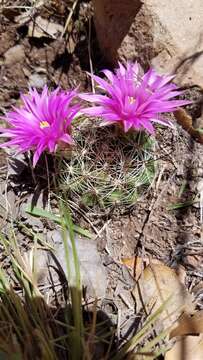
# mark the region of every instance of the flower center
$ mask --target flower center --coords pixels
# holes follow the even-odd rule
[[[130,96],[128,98],[130,104],[132,104],[136,101],[134,97]]]
[[[41,121],[40,124],[40,128],[43,129],[51,126],[50,125],[47,121]]]

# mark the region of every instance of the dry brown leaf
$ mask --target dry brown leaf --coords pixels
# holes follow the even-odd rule
[[[136,281],[138,280],[140,276],[143,271],[144,267],[144,262],[141,257],[139,257],[133,256],[135,257],[128,258],[124,258],[120,261],[126,266],[127,266],[130,271],[132,276],[134,277]]]
[[[161,262],[160,261],[156,259],[142,258],[138,256],[132,256],[134,257],[126,258],[122,258],[121,262],[129,268],[134,273],[132,274],[137,282],[141,275],[144,270],[144,268],[150,264],[161,264]]]
[[[122,264],[123,264],[132,269],[134,269],[135,265],[135,264],[137,257],[133,256],[134,257],[126,258],[122,258],[121,260]]]
[[[183,129],[189,133],[194,139],[195,140],[200,143],[203,144],[203,135],[198,129],[194,128],[192,120],[192,118],[184,109],[180,108],[178,108],[174,113],[174,115],[179,125],[181,125]]]
[[[68,53],[73,54],[74,51],[76,46],[76,43],[71,35],[70,34],[68,39],[67,46]]]
[[[159,309],[162,304],[168,300],[166,307],[162,314],[160,314],[158,321],[162,330],[175,323],[180,315],[183,311],[187,313],[192,313],[194,309],[194,306],[192,302],[192,296],[188,293],[186,288],[181,282],[176,272],[176,271],[161,263],[157,264],[151,264],[146,267],[143,272],[137,283],[133,292],[136,302],[136,307],[138,312],[144,307],[147,313],[149,314]]]
[[[54,39],[58,38],[57,37],[57,34],[61,34],[63,31],[63,26],[59,24],[50,22],[46,19],[42,18],[41,16],[37,16],[34,21],[30,22],[28,30],[28,36],[31,37],[39,38],[44,37],[50,37]]]
[[[165,360],[202,360],[203,358],[203,336],[202,334],[198,336],[189,336],[183,337],[178,341],[175,344],[166,354],[165,356]]]
[[[170,336],[170,338],[178,336],[189,335],[193,335],[203,333],[203,311],[199,311],[192,316],[190,316],[186,314],[183,315],[181,319],[180,319],[177,327],[171,331]]]

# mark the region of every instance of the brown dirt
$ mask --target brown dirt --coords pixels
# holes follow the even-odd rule
[[[119,307],[124,311],[122,319],[133,310],[123,303],[119,292],[123,292],[127,296],[125,292],[134,285],[131,278],[120,265],[121,258],[132,256],[138,253],[144,256],[155,257],[174,267],[183,264],[187,272],[187,283],[188,287],[202,282],[203,273],[199,266],[202,260],[202,254],[197,261],[191,253],[200,252],[203,236],[200,221],[200,210],[198,202],[186,207],[171,211],[168,206],[191,200],[198,195],[198,184],[203,175],[203,146],[194,142],[186,132],[178,127],[174,129],[159,129],[157,135],[157,158],[161,158],[157,170],[157,176],[151,188],[135,206],[121,214],[119,210],[106,218],[91,218],[95,227],[99,230],[104,226],[101,236],[96,239],[109,275],[108,301],[116,303],[117,310],[113,309],[105,301],[103,305],[108,314],[118,312]],[[27,90],[31,75],[38,74],[50,86],[56,86],[60,85],[64,88],[74,87],[79,84],[81,89],[86,90],[91,88],[86,72],[89,68],[88,39],[88,15],[91,11],[91,6],[87,0],[79,4],[70,23],[70,33],[67,39],[52,39],[45,37],[38,39],[28,37],[28,23],[21,25],[15,22],[14,14],[3,12],[0,16],[0,109],[2,113],[18,102],[20,92]],[[67,7],[65,0],[59,9],[55,11],[54,2],[50,8],[42,8],[39,12],[41,16],[64,25],[66,18]],[[187,89],[187,94],[191,99],[195,99],[195,104],[189,109],[195,119],[201,115],[200,108],[201,92],[197,89]],[[23,50],[24,54],[19,60],[6,64],[5,55],[8,50],[19,44]],[[97,56],[99,50],[95,50],[93,58],[93,65],[95,72],[102,67],[102,58]],[[4,174],[1,181],[5,181],[6,165],[6,154],[0,151],[0,167]],[[21,192],[15,191],[15,196],[22,201],[24,188]],[[20,243],[26,248],[25,237],[21,236]],[[96,47],[94,36],[91,43],[92,49]],[[74,51],[70,51],[70,37]],[[203,283],[198,291],[203,293]],[[185,190],[180,194],[183,184]],[[20,15],[17,9],[15,15]],[[131,302],[128,296],[127,301]]]

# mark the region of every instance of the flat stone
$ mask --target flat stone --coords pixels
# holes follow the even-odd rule
[[[6,152],[7,153],[9,158],[8,165],[8,174],[7,172],[8,177],[16,176],[20,176],[24,170],[26,166],[25,157],[24,159],[24,154],[20,153],[16,154],[14,154],[12,149],[7,147]]]
[[[5,65],[11,65],[22,61],[25,57],[24,47],[21,45],[17,45],[6,51],[6,53],[4,55],[5,61]]]
[[[33,194],[31,194],[27,199],[27,201],[22,203],[19,208],[18,217],[18,218],[22,220],[26,226],[30,227],[35,231],[39,232],[43,232],[44,228],[44,225],[40,218],[38,217],[33,216],[27,213],[28,204],[29,206],[32,204]],[[37,203],[34,205],[40,208],[43,208],[42,194],[41,193],[38,199],[37,198]]]
[[[107,285],[107,281],[105,269],[97,249],[96,242],[90,239],[82,238],[75,236],[75,241],[80,267],[80,273],[82,285],[86,290],[86,298],[104,298],[105,296]],[[57,267],[57,263],[61,268],[67,277],[70,286],[74,287],[76,286],[75,269],[73,253],[71,243],[68,232],[67,233],[67,237],[69,257],[69,264],[70,272],[68,272],[65,251],[61,232],[56,230],[47,234],[47,237],[49,242],[54,246],[53,256],[49,254],[48,264],[52,273],[52,277],[57,284],[58,280],[57,272],[53,273],[53,269]],[[46,281],[46,276],[48,276],[48,265],[45,272],[45,265],[47,262],[47,252],[39,250],[39,254],[36,258],[38,262],[36,268],[41,281]]]

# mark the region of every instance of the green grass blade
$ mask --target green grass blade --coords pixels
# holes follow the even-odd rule
[[[28,206],[26,210],[27,213],[33,216],[46,218],[47,219],[55,222],[60,225],[62,225],[62,220],[61,216],[58,216],[51,213],[41,208]],[[84,229],[77,225],[73,224],[73,231],[79,234],[88,238],[92,238],[92,235],[88,230]],[[69,224],[66,223],[66,221],[65,221],[65,225],[68,229]]]
[[[82,302],[82,294],[80,274],[80,269],[75,240],[74,232],[74,228],[70,212],[68,208],[64,206],[62,201],[60,205],[61,210],[63,222],[62,229],[63,227],[63,238],[66,257],[67,269],[70,273],[69,258],[69,252],[67,240],[67,232],[66,228],[68,228],[69,235],[71,243],[73,256],[74,266],[74,270],[71,271],[75,271],[75,279],[73,287],[70,283],[72,313],[74,328],[70,333],[71,343],[70,341],[71,350],[70,355],[72,360],[78,359],[78,360],[82,358],[83,346],[82,348],[83,330]],[[72,274],[69,275],[72,277]]]
[[[192,204],[193,206],[193,204],[198,202],[198,200],[194,199],[195,200],[190,200],[180,203],[172,204],[167,207],[168,210],[176,210],[191,206]]]

